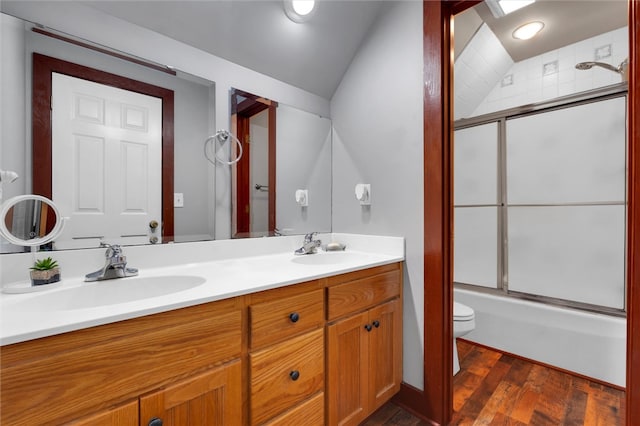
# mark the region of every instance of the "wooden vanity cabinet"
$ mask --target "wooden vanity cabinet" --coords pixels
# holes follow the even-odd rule
[[[3,426],[51,424],[86,426],[98,424],[109,426],[160,425],[190,426],[240,425],[307,426],[358,424],[399,390],[401,377],[402,293],[402,263],[396,263],[190,307],[146,316],[0,347],[0,422]]]
[[[368,270],[369,274],[379,272],[374,275],[366,276],[366,270],[330,279],[330,284],[327,289],[329,322],[327,328],[327,425],[358,425],[399,391],[402,378],[402,321],[401,298],[402,287],[401,270],[397,264]],[[331,286],[331,281],[339,283]]]

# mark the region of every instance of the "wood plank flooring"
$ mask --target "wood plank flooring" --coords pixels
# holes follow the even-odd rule
[[[453,414],[451,425],[511,425],[518,426],[587,425],[624,426],[624,392],[584,379],[463,341],[459,339],[458,348],[461,366],[461,371],[454,377]],[[390,402],[384,406],[362,424],[366,426],[425,426],[429,424]]]

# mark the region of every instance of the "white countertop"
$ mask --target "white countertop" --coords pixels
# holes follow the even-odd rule
[[[402,238],[392,237],[358,236],[347,234],[335,234],[348,245],[345,252],[320,252],[312,255],[294,256],[292,251],[288,250],[272,254],[256,254],[255,249],[250,256],[226,256],[221,259],[204,261],[196,256],[197,261],[142,268],[137,277],[86,283],[81,276],[65,278],[63,263],[63,278],[61,286],[43,291],[23,294],[0,294],[0,345],[6,345],[142,316],[233,297],[404,260],[404,242]],[[202,283],[183,290],[147,297],[142,290],[134,290],[139,285],[160,282],[159,277],[172,277],[163,281],[193,281],[193,277],[200,277]],[[251,239],[230,244],[240,247],[251,244]],[[91,300],[94,290],[99,290],[97,300]],[[56,257],[74,256],[53,252]],[[260,239],[266,251],[269,244]],[[144,265],[140,254],[142,249],[138,248],[138,257]],[[180,250],[188,249],[185,244],[180,244]],[[203,246],[197,244],[196,249],[201,251]],[[225,249],[230,248],[229,243],[225,241]],[[106,299],[100,295],[109,294]]]

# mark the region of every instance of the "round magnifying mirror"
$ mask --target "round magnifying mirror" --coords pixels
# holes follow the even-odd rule
[[[59,211],[51,199],[37,195],[21,195],[7,200],[0,210],[0,234],[12,244],[24,246],[37,246],[45,244],[56,238],[62,232],[63,220]]]

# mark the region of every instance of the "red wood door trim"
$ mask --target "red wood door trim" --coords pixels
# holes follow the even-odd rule
[[[237,163],[236,174],[237,183],[236,184],[236,235],[245,237],[250,235],[250,191],[249,187],[250,183],[250,166],[251,144],[249,139],[250,135],[250,116],[246,116],[242,114],[237,114],[237,138],[241,141],[243,148],[243,155]],[[236,151],[235,155],[239,154]]]
[[[629,106],[628,121],[629,125],[628,156],[628,184],[627,237],[627,340],[626,413],[626,425],[632,425],[640,419],[640,269],[640,118],[640,75],[638,43],[640,43],[640,6],[637,1],[629,1]]]
[[[162,242],[174,241],[174,216],[173,203],[174,181],[174,94],[171,90],[88,67],[39,54],[33,53],[32,127],[33,167],[32,173],[33,193],[51,198],[52,194],[51,176],[52,172],[52,149],[51,97],[52,83],[51,74],[55,72],[163,99],[162,101]]]
[[[268,187],[268,229],[269,235],[273,235],[276,227],[276,139],[277,141],[276,127],[277,123],[276,118],[277,104],[272,102],[269,106],[268,117]]]
[[[423,45],[425,59],[424,68],[424,268],[424,347],[424,416],[439,424],[449,424],[452,412],[452,226],[452,176],[451,139],[452,117],[451,104],[452,66],[450,52],[452,48],[450,22],[451,18],[450,3],[425,1],[423,15],[424,38]]]
[[[235,230],[234,237],[244,237],[251,236],[250,205],[250,140],[250,118],[266,109],[268,110],[268,221],[268,234],[273,236],[276,225],[276,112],[278,103],[241,90],[235,89],[232,94],[232,120],[236,119],[236,130],[238,138],[243,144],[243,156],[237,164],[234,189],[235,197]],[[236,95],[246,98],[238,104]]]

